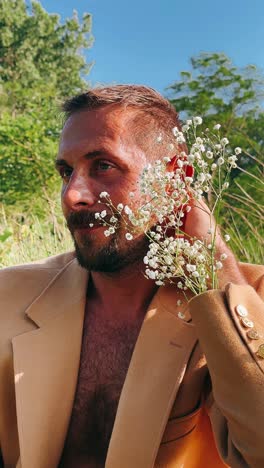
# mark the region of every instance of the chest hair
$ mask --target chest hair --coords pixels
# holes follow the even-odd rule
[[[97,318],[96,314],[88,313],[85,320],[82,344],[81,358],[77,386],[70,424],[66,441],[65,450],[66,451],[94,459],[103,464],[105,460],[111,436],[120,395],[141,325],[142,320],[132,324],[119,326],[113,324],[109,321],[103,321]]]

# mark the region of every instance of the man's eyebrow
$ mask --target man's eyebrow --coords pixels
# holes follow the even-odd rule
[[[98,150],[89,152],[84,155],[83,157],[86,159],[92,159],[103,154],[104,154],[108,153],[106,151],[102,149],[103,150]],[[61,158],[56,158],[55,161],[55,167],[57,168],[63,166],[69,166],[69,164],[65,159]]]

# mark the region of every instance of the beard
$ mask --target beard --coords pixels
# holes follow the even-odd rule
[[[75,239],[74,232],[77,227],[88,227],[90,223],[100,226],[101,224],[95,222],[94,213],[83,212],[71,213],[67,219],[67,224],[73,239],[76,253],[76,257],[80,266],[90,271],[109,273],[117,272],[127,267],[135,264],[142,263],[144,257],[148,249],[149,241],[146,235],[142,234],[130,241],[125,241],[125,234],[120,227],[113,235],[104,239],[106,243],[100,246],[95,245],[97,239],[96,234],[92,233],[87,235],[83,235],[80,243]],[[105,220],[108,220],[106,216]]]

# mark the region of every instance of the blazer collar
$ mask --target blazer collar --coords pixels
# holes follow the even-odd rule
[[[153,467],[168,418],[184,375],[189,358],[197,340],[195,329],[192,323],[188,323],[178,318],[175,313],[177,296],[174,288],[168,287],[159,288],[148,309],[135,347],[120,398],[106,462],[106,468],[149,468]],[[185,309],[185,316],[189,318],[189,312]]]
[[[27,316],[38,325],[36,329],[13,338],[15,384],[21,467],[56,468],[62,452],[72,411],[79,369],[88,273],[73,260],[62,269],[48,286],[26,311]],[[197,339],[193,325],[179,319],[175,313],[177,297],[174,287],[163,287],[158,290],[147,311],[134,351],[120,398],[106,463],[106,468],[135,468],[149,468],[153,466],[167,420],[185,371],[188,360]]]
[[[79,267],[75,259],[62,270],[26,311],[26,315],[40,327],[34,330],[15,337],[12,341],[13,346],[16,402],[20,453],[20,463],[22,468],[34,467],[43,468],[57,468],[63,447],[71,414],[78,374],[82,337],[83,321],[86,297],[87,272]]]

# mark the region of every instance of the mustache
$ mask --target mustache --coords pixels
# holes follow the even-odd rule
[[[80,211],[78,212],[74,212],[70,213],[68,217],[66,219],[67,225],[70,231],[71,231],[77,228],[84,228],[89,227],[90,224],[93,224],[93,226],[102,226],[103,224],[102,220],[95,219],[95,213],[97,212]],[[111,214],[107,214],[103,220],[104,221],[108,223],[110,223]]]

